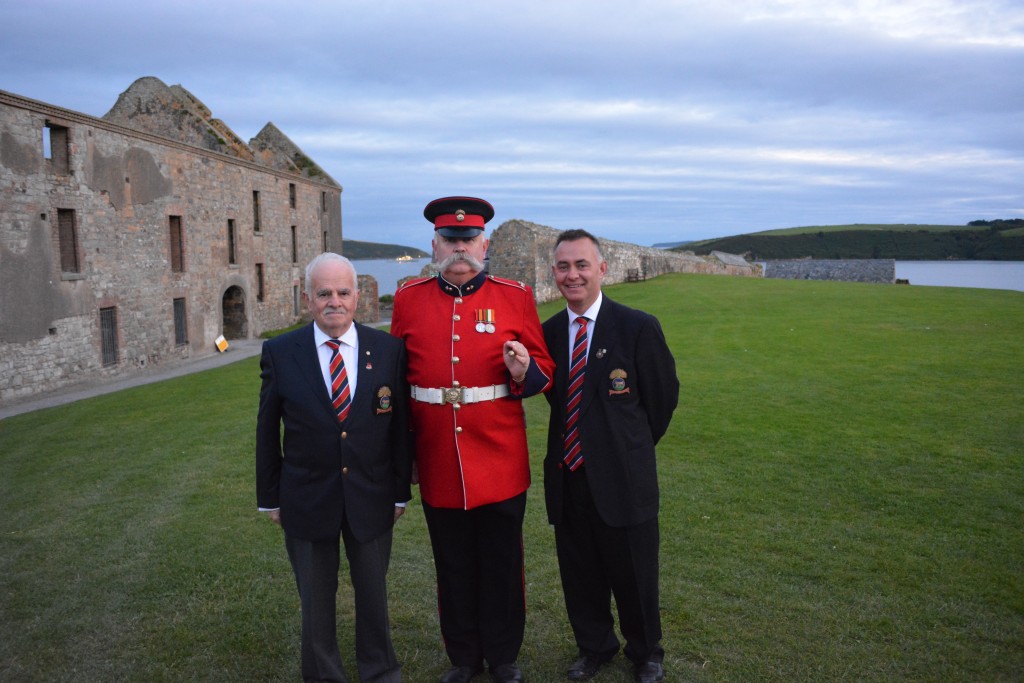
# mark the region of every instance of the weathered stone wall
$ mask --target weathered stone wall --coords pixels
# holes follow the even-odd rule
[[[359,304],[355,316],[356,321],[364,324],[377,323],[380,319],[380,309],[377,280],[373,276],[357,274],[357,284],[359,291]]]
[[[306,262],[325,249],[341,251],[341,188],[326,176],[315,178],[271,168],[239,155],[213,151],[172,137],[172,130],[137,129],[0,91],[0,403],[18,399],[85,381],[132,374],[144,368],[215,353],[214,339],[225,331],[228,303],[242,305],[242,336],[254,337],[266,330],[289,326],[302,315],[301,290]],[[58,210],[74,211],[79,267],[72,273],[61,267]],[[117,363],[103,365],[99,310],[116,308]],[[183,270],[172,270],[169,221],[179,216],[183,234]],[[42,133],[48,126],[66,130],[68,144],[45,158]],[[188,343],[176,344],[173,299],[185,299]],[[235,227],[235,263],[229,261],[228,221]],[[160,103],[134,100],[139,111],[159,111]],[[260,231],[255,228],[253,191],[259,191]],[[257,276],[257,263],[263,270],[262,297]],[[190,136],[201,125],[191,117]],[[237,140],[223,137],[228,147],[237,146]],[[143,121],[141,113],[126,120]]]
[[[531,286],[538,303],[553,300],[560,296],[554,282],[551,270],[553,250],[560,230],[521,220],[511,220],[505,222],[491,234],[489,252],[489,272],[495,275],[523,282]],[[699,256],[686,252],[676,252],[599,238],[602,253],[609,266],[604,283],[611,284],[626,282],[630,269],[635,269],[645,278],[676,272],[735,275],[757,277],[761,275],[760,267],[746,262],[741,257],[717,252],[710,256]]]
[[[857,260],[840,260],[800,259],[798,260],[784,260],[766,261],[764,265],[764,277],[779,279],[792,279],[825,280],[880,283],[892,284],[895,279],[895,261],[891,259]]]

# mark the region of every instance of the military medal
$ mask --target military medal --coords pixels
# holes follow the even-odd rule
[[[615,369],[609,374],[610,384],[609,395],[618,395],[630,393],[630,389],[626,385],[627,373],[621,369]]]
[[[495,318],[494,309],[476,309],[475,316],[476,321],[475,330],[479,333],[487,332],[493,334],[496,330],[494,323]]]

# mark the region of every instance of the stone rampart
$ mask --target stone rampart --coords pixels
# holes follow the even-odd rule
[[[560,230],[521,220],[507,220],[491,234],[489,252],[489,272],[497,276],[524,282],[533,288],[535,299],[539,302],[554,300],[559,296],[551,271],[552,256],[556,240]],[[599,237],[602,253],[609,266],[604,282],[610,284],[627,282],[634,273],[640,280],[677,272],[750,276],[761,277],[760,266],[746,262],[742,257],[715,251],[711,256],[698,256],[688,252],[677,252],[604,239]]]
[[[764,277],[779,279],[825,280],[880,283],[892,284],[895,279],[895,261],[891,259],[846,260],[799,259],[766,261],[764,265]]]

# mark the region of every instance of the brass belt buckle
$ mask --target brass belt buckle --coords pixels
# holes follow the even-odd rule
[[[449,387],[443,389],[443,404],[455,404],[464,402],[464,387]]]

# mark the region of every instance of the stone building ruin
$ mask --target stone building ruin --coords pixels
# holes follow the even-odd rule
[[[532,287],[538,304],[560,297],[551,272],[551,259],[559,230],[526,221],[516,219],[504,222],[491,234],[488,254],[489,270],[494,275],[524,282]],[[604,284],[613,284],[678,272],[761,277],[760,266],[746,262],[742,257],[715,251],[709,256],[699,256],[689,252],[678,252],[604,239],[598,236],[603,256],[608,263],[608,270],[604,280]]]
[[[320,251],[342,251],[341,187],[270,122],[246,144],[181,85],[168,86],[156,78],[141,78],[124,91],[107,114],[99,118],[0,91],[0,403],[91,381],[128,375],[150,368],[216,353],[215,338],[244,339],[293,324],[303,313],[304,265]]]

